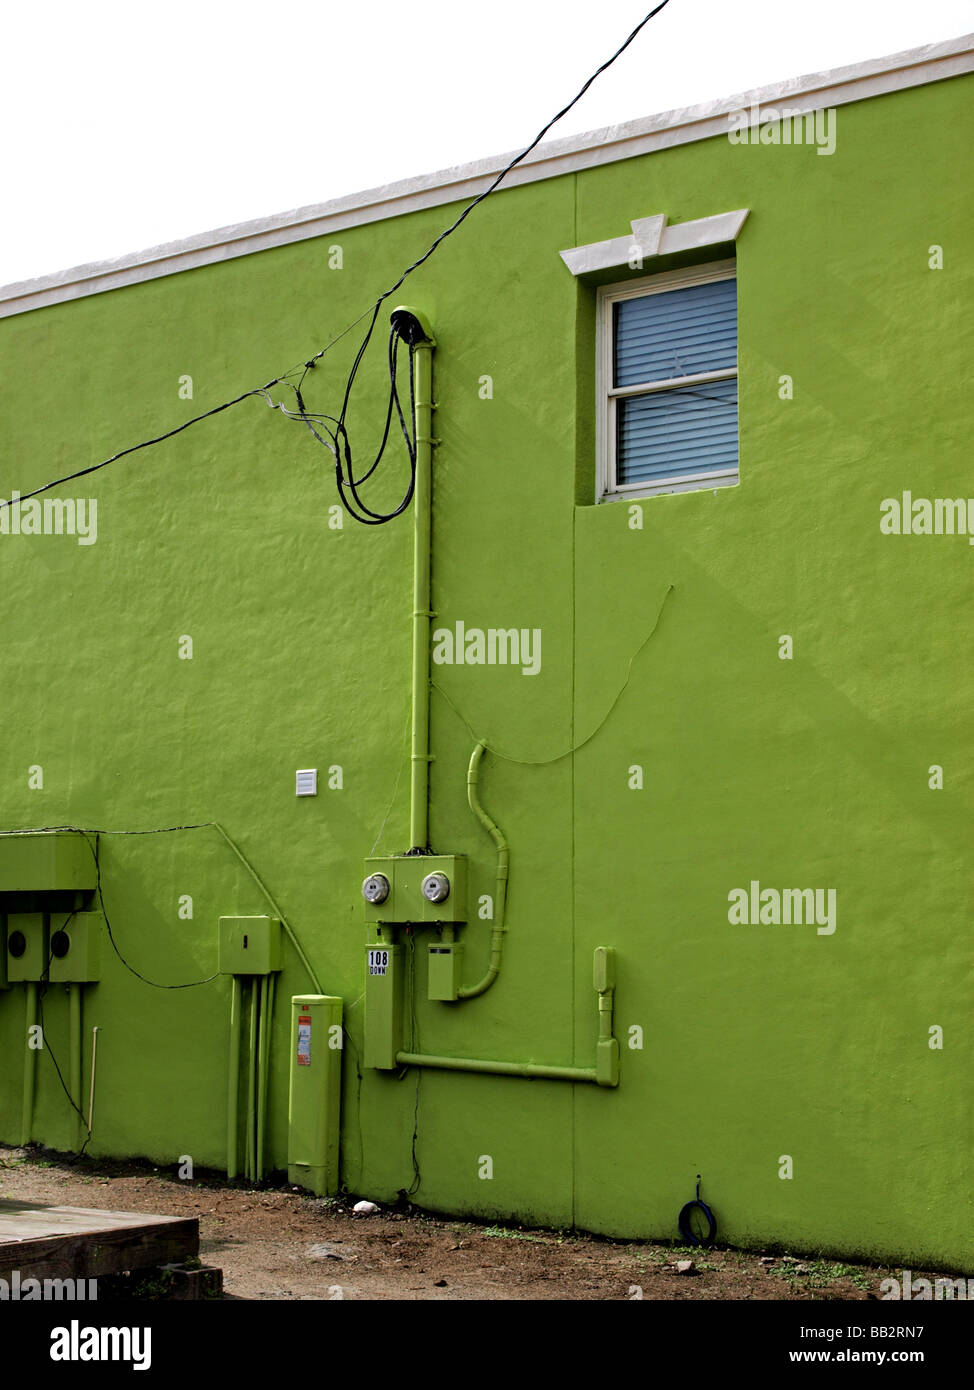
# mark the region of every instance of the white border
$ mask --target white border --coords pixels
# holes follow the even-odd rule
[[[469,200],[484,191],[514,155],[507,153],[270,217],[220,229],[111,260],[85,265],[0,288],[0,318],[311,238],[328,236],[348,228],[455,201]],[[974,72],[974,33],[831,71],[805,75],[745,93],[542,144],[500,186],[506,188],[582,170],[693,141],[727,135],[729,114],[754,106],[786,103],[797,112],[841,105]]]
[[[654,496],[672,492],[693,491],[737,484],[740,468],[679,476],[658,484],[617,484],[615,478],[616,395],[610,394],[613,372],[613,305],[620,300],[726,279],[737,279],[737,260],[727,259],[721,261],[602,286],[597,290],[596,365],[596,503]],[[653,383],[654,390],[677,384],[685,385],[697,379],[737,378],[737,364],[734,368],[677,379],[673,382]],[[634,388],[632,394],[642,394],[646,388]]]

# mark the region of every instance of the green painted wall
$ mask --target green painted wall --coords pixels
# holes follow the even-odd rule
[[[438,335],[433,584],[438,624],[543,629],[543,671],[531,678],[510,667],[435,667],[435,678],[477,735],[520,760],[548,759],[579,743],[604,717],[671,584],[661,620],[611,718],[581,751],[542,767],[486,758],[481,795],[512,845],[508,932],[502,978],[486,996],[453,1007],[417,999],[409,1030],[418,1051],[581,1065],[594,1063],[593,946],[616,947],[619,1090],[426,1071],[397,1078],[360,1070],[365,937],[359,888],[366,854],[407,849],[411,524],[331,530],[332,467],[304,430],[254,400],[64,490],[98,500],[98,541],[0,535],[3,623],[2,829],[64,824],[125,830],[221,821],[277,896],[329,991],[347,1001],[342,1170],[348,1189],[385,1201],[414,1184],[413,1127],[422,1206],[630,1235],[668,1237],[700,1171],[724,1238],[970,1266],[972,1156],[971,938],[968,906],[972,785],[970,615],[974,560],[965,537],[881,535],[882,498],[968,496],[974,201],[960,174],[974,133],[969,77],[839,108],[836,153],[709,140],[494,195],[411,281],[400,297],[428,311]],[[374,299],[451,218],[443,207],[14,317],[0,324],[0,494],[27,490],[198,413],[308,356]],[[631,219],[663,211],[673,223],[740,207],[752,210],[739,240],[740,486],[644,501],[642,530],[630,529],[627,504],[593,505],[592,288],[576,286],[558,250],[624,234]],[[229,982],[164,992],[137,981],[110,953],[84,1013],[100,1030],[94,1152],[224,1165]],[[143,975],[172,984],[215,971],[218,916],[268,908],[214,830],[101,840],[105,900],[120,949]],[[493,890],[493,850],[465,804],[471,732],[433,692],[432,846],[471,856],[471,900]],[[728,893],[752,881],[837,891],[837,928],[730,925]],[[0,1136],[19,1138],[24,992],[0,992]],[[311,986],[289,949],[274,1033],[271,1138],[275,1168],[287,1157],[288,997]],[[39,1057],[34,1139],[68,1147],[72,1119],[48,1058]],[[378,432],[385,354],[380,340],[362,377],[352,417],[363,458]],[[333,410],[355,347],[351,335],[313,373],[308,404]],[[44,1002],[50,1042],[65,1065],[68,999],[53,987]],[[489,922],[465,928],[467,981],[486,964]],[[318,766],[319,797],[295,799],[294,769]],[[193,375],[194,400],[177,399],[180,375]],[[794,400],[778,399],[780,375],[794,377]],[[794,637],[794,660],[778,659],[780,635]],[[328,791],[325,770],[338,764],[345,786]],[[944,246],[944,269],[928,268],[930,245]],[[339,242],[344,268],[328,269],[328,246]],[[928,787],[930,765],[944,766],[943,790]],[[177,659],[182,634],[193,636],[193,660]],[[644,767],[643,790],[628,789],[631,765]],[[30,766],[43,766],[43,790],[28,789]],[[193,895],[193,920],[177,916],[182,894]]]

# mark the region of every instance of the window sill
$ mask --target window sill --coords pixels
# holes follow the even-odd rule
[[[665,483],[638,485],[605,492],[598,500],[599,504],[628,500],[633,501],[661,495],[689,492],[703,492],[725,487],[739,485],[739,472],[735,472],[675,481]]]

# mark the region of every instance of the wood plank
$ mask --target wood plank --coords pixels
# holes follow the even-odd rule
[[[0,1277],[17,1268],[23,1278],[94,1278],[124,1271],[183,1261],[199,1253],[198,1219],[70,1207],[53,1207],[0,1200]]]
[[[175,1218],[167,1216],[65,1206],[52,1207],[42,1204],[0,1200],[0,1242],[47,1234],[51,1235],[92,1232],[119,1227],[147,1225],[169,1222]]]

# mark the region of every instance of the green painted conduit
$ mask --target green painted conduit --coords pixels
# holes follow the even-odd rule
[[[36,981],[26,981],[26,1008],[25,1055],[21,1145],[24,1146],[30,1143],[33,1118],[37,1050],[31,1046],[31,1028],[37,1024],[38,986]]]
[[[497,862],[494,907],[494,924],[491,936],[489,965],[485,974],[477,984],[459,988],[458,999],[466,999],[482,995],[493,983],[501,969],[506,915],[506,900],[509,871],[509,847],[504,834],[484,809],[479,798],[479,772],[486,745],[482,740],[476,746],[471,757],[467,777],[468,804],[497,846]]]
[[[233,976],[231,988],[228,1095],[227,1102],[227,1176],[231,1181],[239,1175],[239,1114],[240,1056],[244,1039],[243,1017],[247,1015],[246,1068],[247,1089],[245,1129],[244,1178],[252,1182],[260,1182],[264,1177],[270,1071],[271,1034],[276,988],[276,974],[258,976]]]
[[[263,1181],[266,1140],[271,1032],[276,984],[276,974],[261,977],[260,996],[260,1025],[258,1053],[257,1142],[255,1165],[255,1177],[257,1182]]]
[[[241,1030],[242,992],[241,977],[232,975],[230,1021],[228,1104],[227,1109],[227,1176],[229,1180],[236,1179],[238,1171],[238,1106]]]
[[[427,339],[413,345],[416,470],[413,504],[414,514],[411,750],[410,841],[413,852],[428,853],[429,774],[430,664],[431,604],[431,550],[432,434],[432,356],[434,344],[428,321],[414,310],[399,307],[392,314],[408,313],[418,321]]]

